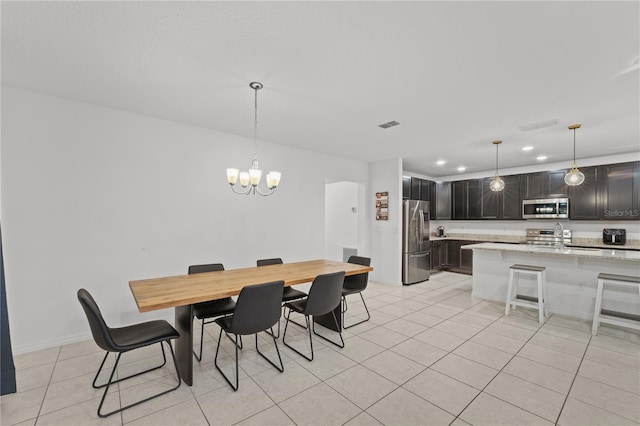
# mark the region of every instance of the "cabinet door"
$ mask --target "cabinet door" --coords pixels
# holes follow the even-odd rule
[[[421,200],[421,183],[422,179],[412,177],[411,180],[411,199],[414,200]]]
[[[502,192],[495,192],[490,189],[490,184],[493,178],[485,178],[481,180],[481,194],[482,192],[481,200],[480,217],[483,219],[499,219],[499,205],[501,204]]]
[[[459,267],[460,263],[460,253],[459,246],[456,241],[452,240],[450,241],[446,241],[442,243],[446,245],[446,265],[455,269]]]
[[[467,206],[467,210],[466,219],[481,219],[481,206],[482,202],[481,183],[481,179],[474,179],[466,181],[467,191],[467,201],[466,199]]]
[[[532,173],[526,174],[522,176],[523,180],[522,184],[523,190],[523,199],[543,198],[543,188],[544,172],[539,172],[537,173]]]
[[[565,196],[568,195],[568,187],[564,181],[564,177],[568,170],[558,170],[556,171],[550,171],[546,173],[546,186],[544,191],[543,196],[552,196],[561,195]]]
[[[501,209],[501,219],[510,220],[517,220],[522,219],[522,207],[521,184],[521,175],[502,176],[505,183],[505,187],[501,195],[499,213]]]
[[[435,184],[434,182],[427,180],[422,180],[421,185],[421,200],[431,202],[432,200],[431,196],[432,192],[432,188]]]
[[[466,219],[466,189],[465,181],[456,181],[451,184],[452,192],[452,219]]]
[[[640,162],[625,163],[601,166],[601,174],[603,182],[602,189],[601,206],[601,215],[603,220],[636,220],[640,219],[639,193],[640,191]]]
[[[431,241],[431,270],[438,270],[442,268],[442,247],[443,245],[441,241]]]
[[[402,176],[402,181],[403,199],[411,199],[411,178],[407,176]]]
[[[599,175],[599,167],[586,167],[579,170],[585,175],[585,180],[580,186],[568,186],[569,206],[569,218],[572,220],[596,220],[600,218],[601,203],[599,203],[598,185]]]
[[[469,249],[463,249],[461,248],[463,245],[472,244],[472,242],[466,241],[461,241],[458,247],[460,254],[460,272],[472,274],[473,254],[473,250]]]
[[[435,197],[432,197],[432,204],[435,200],[435,216],[432,213],[432,218],[439,219],[451,219],[451,206],[452,202],[451,197],[451,182],[438,182],[434,185],[435,191]]]

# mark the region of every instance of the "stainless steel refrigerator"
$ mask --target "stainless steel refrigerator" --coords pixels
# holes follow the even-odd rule
[[[412,284],[427,280],[430,278],[430,252],[429,229],[429,203],[425,201],[409,200],[403,201],[403,259],[402,280],[404,285]]]

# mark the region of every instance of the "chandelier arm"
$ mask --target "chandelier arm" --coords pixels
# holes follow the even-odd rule
[[[237,194],[244,195],[248,195],[251,191],[251,186],[249,186],[241,191],[238,191],[235,186],[235,185],[230,184],[230,186],[233,192]]]
[[[272,195],[276,188],[275,187],[273,188],[268,189],[268,192],[263,192],[259,187],[255,187],[255,193],[256,193],[261,196],[267,196]]]

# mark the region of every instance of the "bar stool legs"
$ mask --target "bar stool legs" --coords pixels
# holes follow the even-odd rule
[[[631,287],[635,287],[640,294],[640,277],[603,273],[598,274],[598,282],[592,329],[592,336],[597,335],[597,331],[600,323],[607,323],[619,326],[631,328],[636,330],[640,330],[640,317],[637,315],[610,311],[601,309],[604,289],[604,283],[608,284]]]
[[[546,275],[546,268],[538,266],[515,264],[510,267],[509,282],[507,290],[507,297],[505,309],[505,315],[508,316],[511,308],[515,309],[517,305],[531,308],[538,309],[539,322],[544,323],[544,317],[549,315],[547,296]],[[520,274],[528,274],[536,276],[537,286],[537,297],[518,296],[518,283]]]

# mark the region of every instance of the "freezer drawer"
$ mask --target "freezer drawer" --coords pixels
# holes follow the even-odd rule
[[[430,251],[425,252],[411,253],[405,253],[403,256],[403,272],[402,276],[403,284],[412,284],[428,280],[430,276]]]

